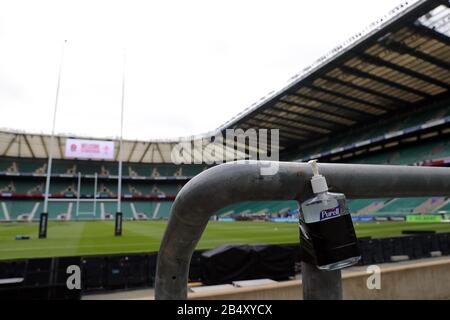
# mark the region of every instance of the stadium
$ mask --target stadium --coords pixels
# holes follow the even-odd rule
[[[250,145],[248,134],[242,142],[223,140],[219,144],[232,161],[226,164],[205,158],[204,149],[213,136],[225,136],[229,130],[251,131],[259,141],[264,130],[277,130],[279,161],[301,165],[315,159],[321,164],[331,164],[408,166],[405,174],[420,172],[445,172],[450,163],[450,5],[448,0],[426,0],[399,7],[292,78],[286,87],[270,93],[208,135],[164,140],[107,140],[97,137],[41,134],[10,130],[0,131],[0,296],[21,299],[126,299],[131,298],[154,299],[156,282],[164,283],[157,274],[158,254],[163,242],[171,243],[168,224],[174,211],[190,204],[186,199],[189,188],[208,188],[199,182],[220,174],[221,167],[233,171],[233,161],[238,161],[237,171],[247,166],[248,154],[268,148],[265,144]],[[358,240],[361,257],[357,265],[342,272],[344,299],[450,299],[450,286],[445,281],[450,275],[450,189],[443,175],[440,192],[428,178],[406,188],[418,188],[410,194],[401,190],[385,192],[394,196],[348,196],[348,207]],[[190,261],[187,296],[193,299],[297,299],[309,296],[304,290],[307,282],[299,240],[300,198],[270,199],[260,193],[248,195],[248,201],[222,200],[226,205],[208,214],[210,218]],[[386,290],[372,291],[358,284],[367,277],[365,270],[368,265],[381,265],[382,277],[386,277]],[[67,267],[71,265],[81,266],[82,286],[76,290],[66,290]],[[216,200],[198,197],[196,206],[187,208],[194,214]],[[227,176],[223,176],[224,182],[209,187],[226,190]],[[434,280],[425,285],[419,273]],[[247,190],[243,173],[242,194]],[[186,152],[176,153],[181,144]]]

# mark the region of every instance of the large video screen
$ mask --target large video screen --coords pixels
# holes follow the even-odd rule
[[[71,139],[66,139],[65,154],[66,159],[67,158],[96,159],[110,160],[114,159],[114,142],[112,141],[93,140]]]

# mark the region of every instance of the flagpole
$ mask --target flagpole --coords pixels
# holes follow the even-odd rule
[[[122,166],[123,132],[124,105],[125,89],[125,73],[126,55],[124,49],[123,55],[122,86],[121,109],[121,118],[120,131],[119,150],[118,155],[119,159],[118,176],[118,184],[117,207],[117,211],[115,219],[115,236],[122,236],[122,205],[121,201],[122,191]]]
[[[65,47],[67,40],[65,40],[62,47],[58,76],[54,109],[53,116],[52,130],[50,139],[50,143],[48,149],[48,156],[47,171],[45,188],[44,199],[44,207],[42,212],[40,216],[39,231],[39,238],[42,239],[46,238],[47,232],[48,210],[48,204],[50,181],[51,171],[53,154],[53,150],[55,130],[57,112],[58,108],[60,88],[62,71],[63,63],[64,59]]]

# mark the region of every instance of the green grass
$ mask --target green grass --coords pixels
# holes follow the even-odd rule
[[[8,223],[0,224],[0,260],[26,258],[58,256],[90,255],[120,253],[153,252],[158,250],[166,225],[166,221],[123,221],[123,237],[113,237],[114,222],[108,221],[82,222],[49,222],[47,239],[37,239],[37,232],[38,227],[36,223]],[[212,248],[225,243],[269,243],[273,244],[294,243],[298,242],[298,227],[296,223],[239,222],[210,222],[201,239],[197,248],[201,249]],[[421,230],[435,230],[439,232],[450,232],[450,223],[419,223],[385,222],[383,223],[355,223],[356,230],[359,237],[371,236],[376,237],[396,236],[401,235],[401,231],[406,229]],[[15,240],[15,236],[20,234],[30,235],[32,240]]]

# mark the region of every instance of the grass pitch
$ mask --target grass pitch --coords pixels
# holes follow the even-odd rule
[[[37,234],[38,227],[37,223],[6,223],[0,224],[0,260],[27,258],[46,257],[124,253],[153,252],[158,251],[167,221],[123,221],[123,235],[119,237],[114,237],[114,222],[108,221],[76,222],[62,222],[50,221],[48,227],[47,239],[38,239]],[[299,237],[298,227],[297,223],[242,222],[210,222],[203,235],[197,248],[200,249],[213,248],[224,243],[267,243],[271,244],[296,243]],[[354,223],[358,237],[372,236],[376,237],[399,236],[402,230],[435,230],[439,232],[450,232],[450,223],[441,223],[370,222],[366,223]],[[16,235],[31,235],[31,240],[15,240]]]

